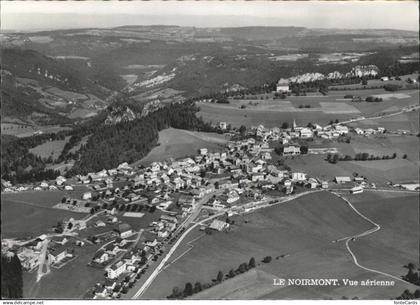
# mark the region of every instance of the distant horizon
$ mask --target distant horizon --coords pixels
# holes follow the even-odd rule
[[[122,26],[133,26],[170,25],[184,27],[209,28],[244,27],[254,26],[259,27],[302,27],[313,29],[367,30],[372,29],[384,30],[389,29],[419,32],[419,20],[418,1],[255,1],[132,1],[124,2],[106,1],[33,1],[5,2],[1,1],[1,31],[27,32],[77,29],[86,28],[112,28]]]
[[[229,25],[215,25],[211,26],[189,25],[182,25],[166,23],[144,24],[126,23],[128,24],[121,24],[109,26],[104,25],[102,26],[86,26],[82,25],[73,27],[62,27],[58,28],[50,27],[39,28],[23,29],[8,29],[0,28],[0,33],[28,33],[47,32],[71,30],[96,29],[113,29],[123,27],[145,27],[160,26],[169,27],[192,28],[202,29],[211,28],[217,29],[218,28],[252,28],[250,27],[259,28],[301,28],[317,30],[339,30],[348,31],[379,30],[377,31],[383,30],[404,31],[416,33],[419,30],[415,30],[396,28],[387,27],[367,28],[358,28],[324,27],[312,27],[297,25],[287,25],[289,24],[281,25],[239,25],[235,26]],[[70,14],[58,14],[61,16]]]

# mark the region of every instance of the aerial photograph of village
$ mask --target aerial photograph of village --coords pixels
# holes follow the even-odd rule
[[[420,299],[419,232],[420,107],[419,96],[419,2],[413,1],[334,2],[312,1],[159,2],[44,1],[1,2],[1,299],[192,300],[400,300]]]

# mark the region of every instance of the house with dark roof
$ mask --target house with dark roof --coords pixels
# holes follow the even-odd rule
[[[133,232],[129,224],[123,223],[118,226],[118,231],[120,235],[121,238],[125,238],[129,236],[133,235]]]

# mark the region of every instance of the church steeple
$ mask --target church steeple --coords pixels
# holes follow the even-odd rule
[[[297,126],[294,118],[292,128],[293,132]]]

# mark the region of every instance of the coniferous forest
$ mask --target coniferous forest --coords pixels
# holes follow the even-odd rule
[[[21,263],[18,257],[15,253],[11,252],[7,252],[1,255],[1,297],[6,298],[15,299],[23,297],[23,289],[22,268]]]

